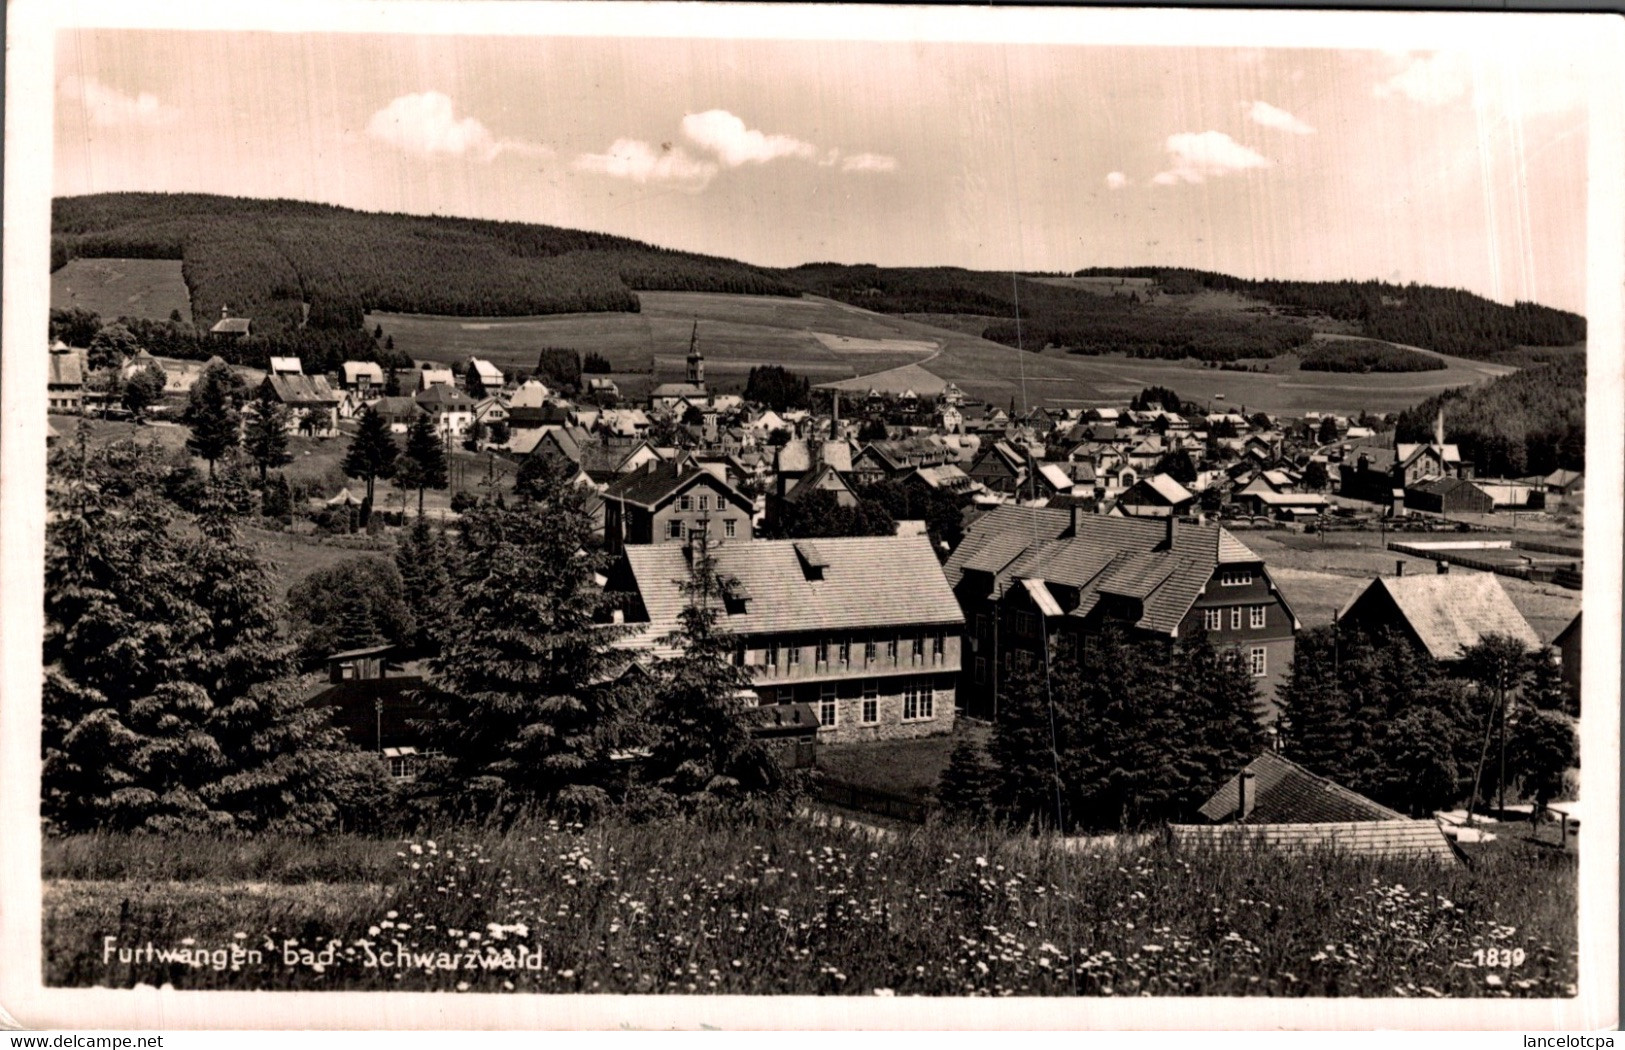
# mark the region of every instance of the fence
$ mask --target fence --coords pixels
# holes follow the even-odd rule
[[[820,778],[816,791],[820,800],[841,807],[875,814],[915,823],[924,823],[934,807],[929,803],[899,795]]]

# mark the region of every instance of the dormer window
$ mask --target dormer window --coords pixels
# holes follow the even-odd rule
[[[806,541],[795,541],[794,546],[806,581],[820,581],[824,578],[823,574],[828,565],[827,559],[822,555],[814,544]]]

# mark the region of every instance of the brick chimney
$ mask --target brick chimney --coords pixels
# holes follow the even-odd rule
[[[1396,568],[1395,570],[1396,576],[1403,577],[1405,574],[1405,563],[1401,560],[1396,560]]]
[[[1167,550],[1171,550],[1174,548],[1177,524],[1177,516],[1170,511],[1166,519],[1165,537],[1164,544]]]

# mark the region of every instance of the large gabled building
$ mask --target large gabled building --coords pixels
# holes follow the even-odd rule
[[[718,545],[712,549],[718,575],[725,583],[718,626],[736,640],[735,663],[747,671],[762,705],[807,704],[817,714],[821,744],[933,735],[951,732],[960,664],[961,614],[926,536],[767,541]],[[689,574],[692,545],[628,546],[609,574],[608,589],[623,596],[624,621],[637,629],[617,644],[659,656],[677,654],[669,639],[687,600],[681,586]]]
[[[649,460],[642,468],[618,476],[603,492],[606,547],[613,553],[637,545],[683,544],[702,532],[712,541],[750,541],[753,531],[754,503],[714,472],[704,469],[691,456],[680,456],[670,461]]]
[[[1276,692],[1290,667],[1299,621],[1270,576],[1261,558],[1223,528],[1187,524],[1172,517],[1150,520],[1091,514],[1079,509],[1002,507],[977,520],[944,566],[945,573],[965,615],[969,671],[961,694],[967,711],[996,717],[1000,695],[1010,675],[1041,661],[1048,641],[1063,653],[1079,654],[1089,638],[1115,628],[1130,638],[1179,640],[1204,631],[1217,648],[1234,650],[1257,681],[1267,720],[1274,718]]]

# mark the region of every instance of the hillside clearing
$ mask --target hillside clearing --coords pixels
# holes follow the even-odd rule
[[[167,320],[175,310],[184,318],[190,318],[190,295],[182,275],[182,262],[177,260],[106,258],[74,259],[51,274],[50,304],[53,309],[82,308],[99,314],[105,323],[123,316],[155,320]]]

